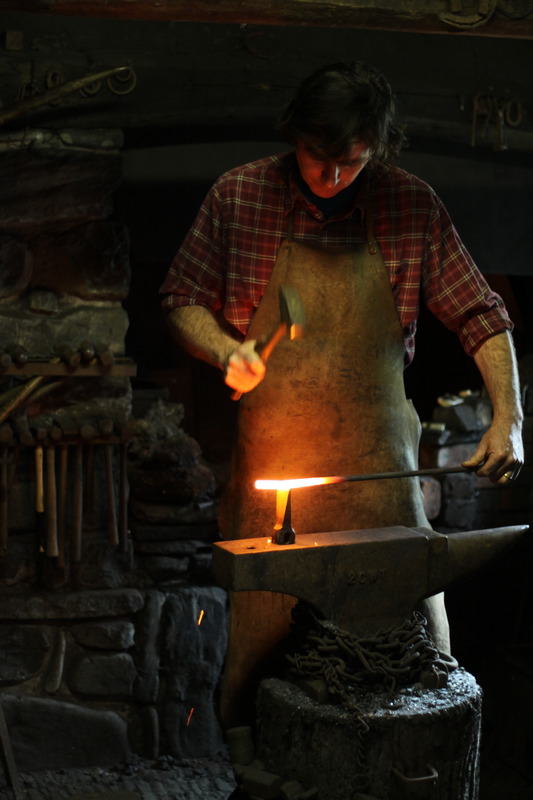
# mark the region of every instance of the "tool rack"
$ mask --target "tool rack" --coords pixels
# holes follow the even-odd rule
[[[80,563],[84,510],[91,514],[95,499],[95,459],[99,449],[103,456],[108,542],[124,554],[128,548],[127,509],[128,493],[127,470],[127,443],[130,436],[127,423],[119,425],[109,418],[99,418],[74,421],[59,413],[50,424],[42,425],[36,420],[34,425],[23,415],[17,414],[20,409],[45,393],[50,385],[44,382],[49,378],[133,377],[136,373],[136,365],[130,358],[116,357],[104,346],[98,345],[89,350],[91,358],[84,358],[84,349],[74,350],[65,346],[55,349],[61,354],[50,358],[29,358],[25,350],[18,346],[0,354],[0,384],[4,378],[21,377],[29,380],[0,394],[0,559],[6,556],[8,549],[9,521],[9,496],[16,472],[21,447],[34,449],[36,527],[42,526],[43,532],[41,548],[45,555],[55,559],[58,567],[64,568],[67,550],[72,564]],[[113,470],[114,449],[118,449],[118,504],[116,496]]]

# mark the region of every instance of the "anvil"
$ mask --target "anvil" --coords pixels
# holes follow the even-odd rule
[[[215,579],[224,589],[236,591],[269,591],[290,595],[310,603],[322,616],[354,635],[362,635],[403,623],[412,613],[420,601],[441,591],[457,580],[484,566],[521,538],[530,528],[526,525],[511,526],[448,534],[442,534],[423,527],[412,528],[400,526],[362,530],[300,534],[293,545],[281,546],[264,537],[226,541],[214,544],[213,553],[213,571]]]

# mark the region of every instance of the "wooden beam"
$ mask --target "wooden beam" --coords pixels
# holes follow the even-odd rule
[[[1,0],[1,12],[61,15],[68,16],[163,21],[305,26],[346,27],[425,33],[456,33],[505,38],[533,39],[533,11],[524,13],[520,0],[505,0],[505,14],[498,10],[498,0],[418,0],[25,0],[22,10],[20,0]]]

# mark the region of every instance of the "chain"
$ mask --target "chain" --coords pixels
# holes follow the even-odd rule
[[[426,619],[417,611],[401,625],[384,630],[380,630],[373,636],[357,637],[340,628],[330,621],[319,619],[308,604],[299,601],[293,611],[292,636],[294,647],[286,656],[290,666],[288,678],[298,681],[322,680],[326,685],[331,702],[340,702],[353,713],[358,741],[357,754],[357,773],[354,777],[354,785],[359,792],[368,786],[368,773],[364,742],[365,736],[369,729],[362,712],[356,701],[356,693],[385,690],[392,694],[398,686],[415,683],[424,672],[448,672],[447,664],[441,660],[439,652],[425,630]]]

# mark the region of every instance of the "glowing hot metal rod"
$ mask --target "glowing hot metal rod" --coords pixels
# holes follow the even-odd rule
[[[296,489],[331,484],[361,481],[435,475],[471,471],[463,466],[453,467],[430,468],[418,470],[389,472],[353,475],[277,480],[256,480],[254,485],[257,490],[276,490],[276,523],[274,527],[273,542],[279,545],[295,544],[295,533],[291,523],[291,490]]]
[[[292,489],[339,483],[364,481],[384,479],[402,478],[422,476],[430,476],[454,473],[464,473],[473,471],[461,466],[455,467],[445,467],[431,468],[407,471],[386,472],[355,475],[334,476],[280,480],[255,480],[255,489],[264,490],[288,491]]]

